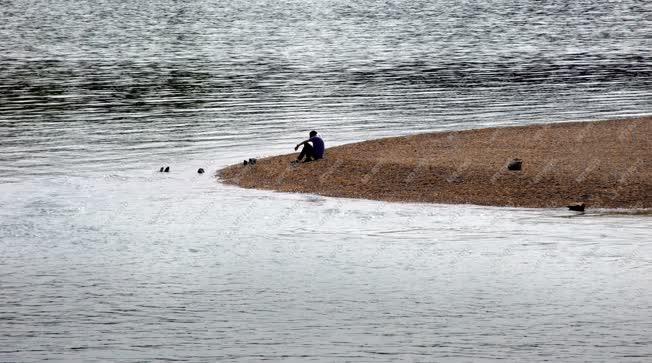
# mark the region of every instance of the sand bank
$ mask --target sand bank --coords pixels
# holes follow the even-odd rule
[[[533,207],[561,207],[574,202],[585,202],[588,207],[623,208],[652,208],[652,149],[651,144],[652,116],[634,119],[590,122],[558,123],[517,127],[506,127],[423,134],[374,140],[328,148],[325,159],[314,162],[290,165],[297,153],[260,159],[254,166],[233,165],[218,171],[218,176],[223,182],[243,187],[318,194],[328,196],[409,202],[464,203],[483,205]],[[507,170],[507,163],[514,158],[522,159],[522,171]]]

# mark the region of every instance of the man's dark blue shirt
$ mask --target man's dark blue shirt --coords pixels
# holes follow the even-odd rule
[[[325,149],[325,146],[323,141],[320,137],[316,136],[312,137],[307,141],[310,141],[312,144],[316,158],[323,158]]]

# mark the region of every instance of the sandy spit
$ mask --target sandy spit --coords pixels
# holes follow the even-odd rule
[[[328,196],[405,202],[462,203],[482,205],[555,208],[582,201],[589,207],[612,208],[652,208],[652,145],[652,116],[634,119],[588,122],[556,123],[518,127],[491,128],[450,132],[431,133],[379,139],[344,145],[327,149],[325,159],[314,162],[290,165],[297,153],[259,159],[254,166],[233,165],[218,171],[217,175],[221,181],[247,188],[255,188],[289,192],[311,193]],[[522,159],[522,171],[509,171],[506,165],[514,158]]]

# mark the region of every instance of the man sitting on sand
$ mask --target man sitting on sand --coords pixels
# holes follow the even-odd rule
[[[298,157],[293,163],[297,163],[303,161],[301,160],[305,158],[304,162],[307,162],[315,160],[322,159],[324,155],[325,147],[323,140],[317,136],[317,132],[313,130],[309,134],[309,139],[302,142],[296,145],[295,151],[303,144],[303,148]]]

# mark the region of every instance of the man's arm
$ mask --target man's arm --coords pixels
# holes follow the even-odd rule
[[[295,151],[302,145],[310,141],[310,139],[306,140],[296,145],[294,149]]]

